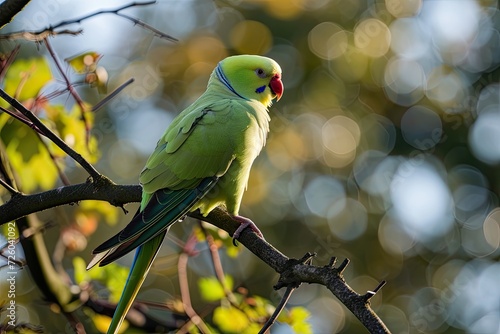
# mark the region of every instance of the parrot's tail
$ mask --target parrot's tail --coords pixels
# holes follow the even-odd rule
[[[113,316],[112,321],[108,329],[107,334],[117,334],[120,327],[137,294],[145,279],[154,259],[156,256],[166,234],[166,232],[153,238],[137,248],[135,257],[127,280],[123,291]]]

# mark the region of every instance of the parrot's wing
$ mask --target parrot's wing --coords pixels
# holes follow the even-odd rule
[[[233,160],[235,151],[234,132],[237,128],[238,120],[234,115],[238,114],[234,105],[223,100],[218,100],[205,106],[185,111],[179,115],[159,141],[155,150],[148,160],[140,176],[140,180],[145,193],[153,193],[160,189],[167,188],[173,190],[196,187],[203,178],[215,176],[221,176],[226,172]]]
[[[205,178],[195,189],[185,189],[173,191],[165,189],[160,190],[153,194],[150,200],[144,209],[136,214],[128,225],[120,232],[106,241],[95,249],[92,254],[98,254],[102,252],[103,256],[99,256],[89,264],[89,268],[98,263],[102,266],[110,263],[119,258],[158,235],[164,232],[174,223],[186,215],[191,207],[209,191],[217,183],[218,177]]]
[[[168,229],[174,223],[187,214],[190,208],[194,205],[215,185],[219,176],[224,174],[234,159],[227,122],[231,120],[227,115],[231,109],[226,103],[214,102],[203,108],[186,109],[169,127],[146,164],[140,178],[146,198],[141,205],[141,210],[123,230],[96,248],[92,253],[96,255],[89,264],[88,269],[98,263],[102,266],[114,261],[122,256]]]

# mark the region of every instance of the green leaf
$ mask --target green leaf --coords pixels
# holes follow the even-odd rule
[[[6,93],[17,98],[18,100],[23,101],[37,97],[41,89],[53,78],[47,59],[39,57],[41,58],[20,59],[16,60],[9,68],[6,74],[5,81],[5,89]]]
[[[224,289],[220,282],[219,282],[217,278],[213,277],[205,277],[198,280],[198,285],[200,290],[201,296],[205,301],[211,302],[220,300],[225,297]],[[233,286],[233,278],[229,275],[225,275],[224,284],[228,290],[232,290]]]
[[[232,306],[227,307],[219,307],[215,309],[213,317],[213,321],[219,328],[222,332],[229,333],[238,333],[246,329],[250,326],[250,322],[247,316],[243,312]]]
[[[48,105],[44,107],[48,118],[59,135],[65,142],[69,146],[82,155],[85,159],[91,163],[95,163],[100,157],[100,153],[98,149],[98,144],[97,139],[93,136],[90,137],[88,143],[85,123],[82,119],[82,114],[79,106],[75,104],[71,111],[66,111],[63,105]],[[93,120],[94,116],[92,112],[84,111],[89,127],[93,126]],[[62,151],[54,144],[50,146],[57,155],[63,155]]]
[[[86,269],[86,263],[84,259],[80,257],[77,256],[73,258],[74,277],[76,284],[80,284],[84,282],[88,282],[90,279],[90,275]]]
[[[87,214],[91,213],[95,213],[104,218],[104,219],[108,224],[113,225],[118,221],[118,215],[119,209],[106,202],[102,201],[82,201],[79,206],[79,211]]]
[[[282,312],[278,318],[278,321],[286,323],[290,325],[295,333],[306,334],[312,334],[312,328],[311,324],[307,321],[310,316],[310,312],[303,307],[292,307],[288,312]]]
[[[31,192],[38,188],[45,190],[53,188],[58,178],[58,172],[54,162],[47,151],[47,150],[33,130],[22,124],[13,123],[6,129],[2,129],[2,140],[6,143],[6,151],[13,168],[19,176],[21,183],[21,188],[26,192]]]

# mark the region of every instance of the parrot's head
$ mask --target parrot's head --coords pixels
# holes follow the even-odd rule
[[[272,59],[266,57],[254,55],[239,55],[225,58],[218,65],[216,69],[218,78],[231,90],[238,95],[246,99],[259,101],[267,107],[271,105],[274,98],[278,100],[281,98],[284,89],[281,79],[281,69],[278,63]]]

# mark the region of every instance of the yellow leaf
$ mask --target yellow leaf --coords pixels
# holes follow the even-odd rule
[[[53,160],[48,153],[46,149],[32,130],[24,126],[20,126],[13,129],[5,136],[10,138],[2,138],[7,144],[6,151],[14,170],[20,176],[22,190],[26,192],[31,192],[37,188],[40,188],[44,190],[52,188],[55,184],[58,178],[58,172]]]
[[[87,214],[95,213],[103,217],[108,224],[113,225],[118,221],[118,208],[117,208],[106,202],[102,201],[82,201],[79,207],[80,211]]]
[[[252,323],[241,333],[244,334],[255,334],[259,333],[260,329],[261,329],[262,325],[257,323]]]
[[[94,322],[94,324],[97,330],[101,333],[106,333],[111,323],[111,318],[107,316],[96,313],[92,318]],[[127,320],[125,320],[122,324],[120,328],[118,333],[124,333],[127,329],[129,325]]]
[[[76,73],[81,74],[93,71],[95,71],[96,65],[98,61],[102,56],[96,52],[90,51],[65,59],[65,61],[69,63],[70,66],[74,69]]]
[[[198,283],[201,295],[204,300],[211,302],[220,300],[225,297],[224,289],[218,280],[214,277],[204,277],[199,279]],[[233,280],[230,275],[226,275],[224,284],[225,284],[228,290],[231,290],[233,286]]]
[[[293,307],[290,311],[290,315],[293,319],[297,321],[301,321],[305,320],[310,317],[310,312],[306,309],[303,307]]]
[[[213,321],[215,325],[217,325],[222,332],[231,333],[237,333],[242,331],[246,329],[250,324],[250,322],[246,315],[241,311],[231,306],[227,307],[219,307],[215,309],[213,317]]]
[[[18,100],[23,101],[37,97],[41,89],[52,79],[52,75],[49,64],[45,58],[32,58],[28,59],[18,59],[10,66],[6,74],[5,81],[5,89],[6,93],[17,98]]]

